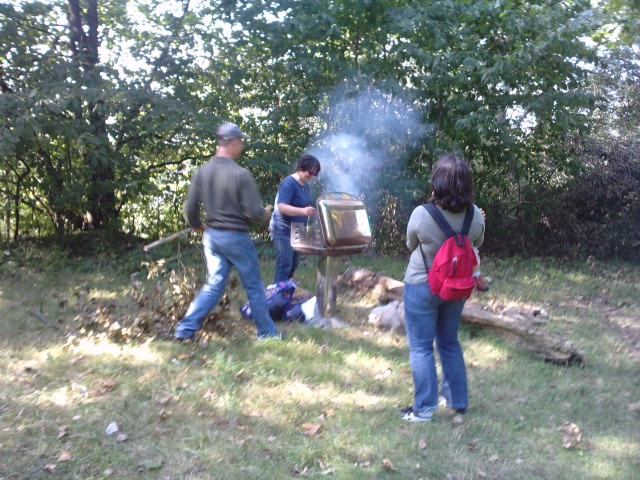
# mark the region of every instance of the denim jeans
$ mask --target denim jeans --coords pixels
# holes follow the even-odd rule
[[[274,278],[274,283],[290,280],[292,278],[300,260],[300,254],[292,249],[290,236],[291,234],[291,224],[283,219],[280,215],[273,215],[270,227],[270,235],[273,242],[276,255],[276,272]]]
[[[419,412],[424,412],[438,409],[438,382],[434,352],[434,339],[438,348],[443,374],[443,393],[450,407],[454,409],[466,409],[468,405],[467,377],[462,348],[458,340],[458,332],[461,322],[461,316],[465,300],[445,302],[440,297],[433,295],[428,284],[405,284],[404,298],[406,327],[410,353],[410,359],[415,389],[413,410]]]
[[[253,241],[248,233],[207,228],[203,236],[203,247],[207,265],[208,276],[205,284],[191,303],[185,316],[179,323],[176,329],[175,336],[183,339],[192,338],[196,332],[202,327],[204,318],[217,304],[224,293],[228,276],[232,266],[236,267],[240,275],[241,282],[247,294],[257,328],[258,337],[268,337],[277,335],[277,330],[269,314],[267,302],[261,277],[258,254]]]

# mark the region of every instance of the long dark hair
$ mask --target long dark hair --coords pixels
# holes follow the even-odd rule
[[[464,160],[453,154],[447,154],[440,157],[433,168],[431,180],[433,191],[430,201],[444,209],[453,213],[461,213],[467,208],[471,208],[473,204],[474,191],[473,180],[469,166]]]

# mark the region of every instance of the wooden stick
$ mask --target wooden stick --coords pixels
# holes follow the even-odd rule
[[[41,313],[34,310],[29,310],[29,313],[36,317],[46,325],[51,328],[56,329],[58,329],[58,326]]]
[[[147,252],[152,249],[186,235],[187,234],[192,231],[192,228],[187,228],[180,231],[146,245],[143,248],[144,251]]]

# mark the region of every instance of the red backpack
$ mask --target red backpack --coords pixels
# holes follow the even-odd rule
[[[474,213],[473,206],[467,209],[462,229],[460,233],[455,232],[435,205],[427,204],[422,206],[428,211],[447,237],[447,239],[437,252],[431,269],[427,268],[426,260],[420,244],[420,249],[428,274],[428,280],[432,293],[447,301],[453,301],[469,298],[476,284],[476,279],[473,275],[473,269],[479,263],[468,234]]]

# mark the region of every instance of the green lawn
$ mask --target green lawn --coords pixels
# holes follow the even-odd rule
[[[370,328],[365,322],[373,301],[340,290],[338,315],[352,326],[344,329],[324,330],[298,325],[284,325],[288,335],[284,341],[255,342],[253,326],[241,319],[237,308],[246,300],[240,287],[232,287],[220,327],[205,334],[199,343],[179,344],[149,333],[116,342],[114,322],[123,328],[140,314],[129,295],[130,274],[144,258],[136,252],[70,259],[63,251],[44,249],[4,254],[0,274],[0,480],[49,478],[256,479],[311,478],[369,479],[640,479],[640,270],[637,266],[591,262],[572,265],[550,260],[484,259],[483,272],[492,279],[491,291],[474,299],[496,309],[509,304],[545,307],[552,319],[544,328],[574,342],[585,354],[585,368],[553,366],[477,327],[464,326],[461,335],[469,376],[471,405],[464,425],[453,425],[453,413],[443,407],[429,424],[405,424],[396,411],[412,402],[412,385],[406,338]],[[402,280],[405,261],[363,256],[353,258],[352,263]],[[301,288],[315,290],[315,261],[309,257],[299,273]],[[576,425],[582,437],[575,447],[564,449],[561,428],[567,421]],[[196,247],[189,247],[175,267],[194,264],[202,280],[204,267]],[[274,270],[269,250],[264,250],[263,275],[268,281]],[[56,329],[46,325],[32,313],[37,312],[56,324]],[[144,280],[144,268],[141,283],[148,292],[158,280]],[[105,429],[115,421],[119,432],[107,436]],[[159,278],[167,289],[168,275]]]

